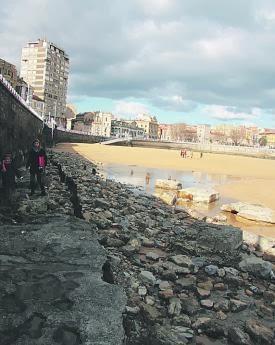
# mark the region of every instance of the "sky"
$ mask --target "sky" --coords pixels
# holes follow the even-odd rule
[[[79,112],[98,110],[109,111],[126,118],[132,118],[143,113],[157,116],[159,122],[166,123],[183,122],[193,124],[204,123],[215,124],[219,123],[256,125],[262,127],[275,127],[275,0],[99,0],[0,0],[0,57],[20,67],[21,48],[29,41],[44,37],[64,49],[70,58],[70,66],[68,102],[76,105]]]

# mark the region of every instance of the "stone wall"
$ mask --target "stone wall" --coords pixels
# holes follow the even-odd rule
[[[94,136],[85,134],[77,133],[73,131],[69,131],[65,130],[55,129],[54,132],[54,143],[66,142],[81,143],[96,143],[100,142],[104,140],[104,138],[99,136]]]
[[[12,151],[15,155],[19,153],[24,153],[30,146],[35,137],[42,137],[43,122],[25,107],[15,95],[11,93],[5,85],[0,82],[0,157],[6,152]]]
[[[48,147],[55,143],[65,142],[88,143],[94,143],[103,141],[103,138],[64,130],[56,129],[52,132],[50,128],[43,124],[42,119],[33,112],[13,89],[2,79],[0,79],[0,158],[7,152],[12,152],[14,156],[22,158],[31,146],[32,143],[35,138],[39,138],[44,146],[48,146]]]

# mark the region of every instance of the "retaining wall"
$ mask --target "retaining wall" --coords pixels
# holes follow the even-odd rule
[[[179,150],[184,148],[196,151],[208,152],[217,153],[251,156],[270,158],[275,159],[275,150],[267,148],[261,148],[238,146],[223,145],[211,144],[189,143],[189,142],[184,143],[170,142],[166,142],[146,140],[131,140],[131,144],[128,143],[130,142],[116,143],[116,145],[128,145],[140,147],[154,148],[165,149]]]
[[[95,136],[59,129],[55,129],[53,130],[43,123],[42,118],[31,108],[25,102],[16,92],[4,78],[0,74],[0,158],[7,152],[11,152],[17,158],[24,159],[24,155],[30,148],[34,139],[38,137],[44,146],[51,146],[56,143],[65,142],[88,143],[94,143],[103,141],[104,137]]]
[[[1,81],[0,84],[0,157],[6,152],[13,152],[13,154],[24,153],[30,146],[35,137],[42,137],[43,121],[28,109],[24,105],[14,92],[13,94],[10,88]]]

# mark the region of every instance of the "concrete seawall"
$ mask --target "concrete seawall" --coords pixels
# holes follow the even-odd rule
[[[249,156],[254,156],[273,159],[275,158],[275,150],[267,148],[246,147],[240,146],[220,145],[212,144],[188,143],[168,142],[164,141],[142,140],[131,140],[127,141],[118,142],[111,145],[124,146],[128,146],[130,145],[134,147],[155,148],[161,149],[178,150],[184,148],[195,151],[209,152],[214,153],[227,154]]]
[[[15,157],[23,157],[26,152],[30,147],[33,140],[37,137],[41,140],[43,144],[49,147],[54,143],[66,142],[89,143],[94,143],[101,142],[104,138],[97,136],[95,136],[58,129],[53,130],[43,123],[42,118],[32,109],[25,102],[5,80],[4,78],[0,77],[0,158],[6,152],[12,152]]]
[[[1,157],[6,151],[11,151],[15,153],[24,152],[29,148],[34,138],[42,135],[43,123],[40,118],[37,117],[24,106],[9,90],[1,81],[0,83],[0,153]]]

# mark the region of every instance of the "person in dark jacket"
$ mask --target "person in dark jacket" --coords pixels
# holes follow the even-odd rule
[[[29,195],[33,195],[35,191],[36,184],[36,180],[41,190],[41,194],[42,196],[46,195],[44,183],[45,169],[47,165],[47,156],[45,150],[41,147],[39,139],[35,139],[32,144],[32,148],[29,153],[27,162],[26,167],[27,169],[30,168],[30,182],[31,194]]]
[[[20,174],[17,168],[16,168],[12,159],[12,155],[10,153],[6,153],[8,154],[5,154],[4,158],[1,162],[0,170],[1,174],[4,200],[9,204],[11,202],[15,191],[16,185],[15,177],[20,177]]]

